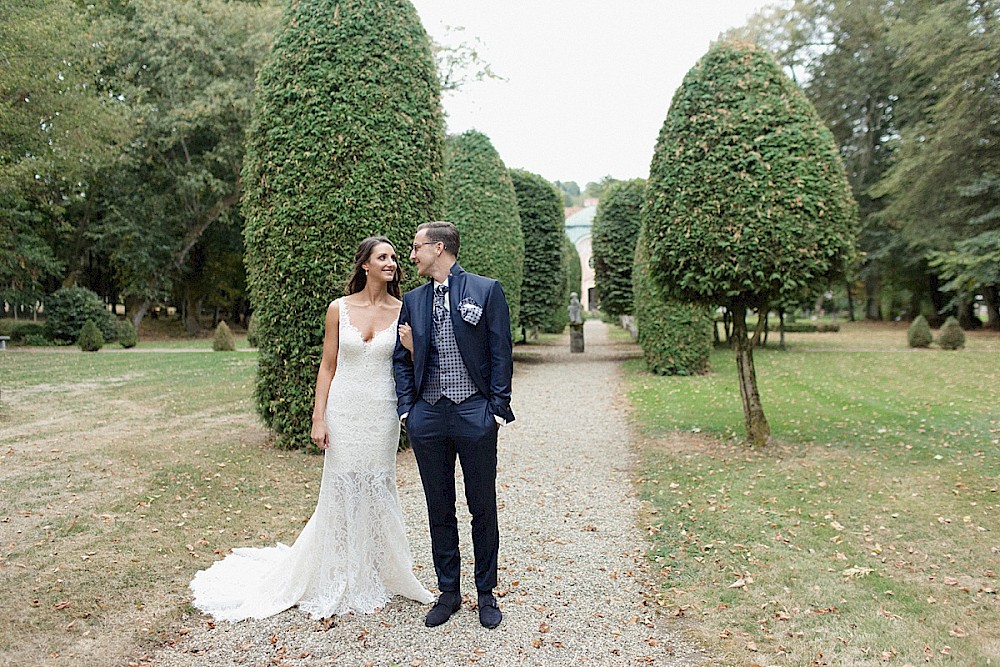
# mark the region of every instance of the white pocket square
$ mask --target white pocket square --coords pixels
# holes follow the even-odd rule
[[[473,326],[477,325],[481,318],[483,311],[482,307],[470,298],[465,298],[458,304],[459,312],[463,320]]]

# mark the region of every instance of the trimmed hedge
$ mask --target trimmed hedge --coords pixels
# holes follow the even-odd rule
[[[77,341],[76,342],[82,351],[91,352],[99,351],[103,347],[105,342],[102,333],[93,320],[87,320],[82,327]]]
[[[282,447],[309,447],[316,374],[321,355],[325,314],[328,304],[341,295],[358,243],[368,235],[386,235],[404,258],[418,223],[441,218],[442,156],[445,124],[439,102],[440,88],[428,38],[411,3],[406,0],[351,0],[344,2],[287,3],[272,52],[259,73],[243,171],[247,281],[260,341],[256,398],[259,413]],[[403,288],[418,284],[413,274]]]
[[[68,344],[78,340],[84,325],[88,320],[93,322],[100,331],[104,342],[114,342],[117,337],[116,319],[108,309],[101,297],[91,290],[81,287],[60,288],[46,299],[44,309],[46,320],[45,326],[46,334],[50,339]]]
[[[714,325],[711,311],[707,306],[687,304],[671,300],[667,293],[650,278],[647,257],[644,244],[636,244],[633,274],[634,311],[639,343],[648,369],[657,375],[692,375],[707,372],[712,344],[712,329]]]
[[[796,322],[788,322],[786,321],[784,325],[784,332],[789,333],[839,332],[840,328],[839,324],[832,323]],[[770,330],[777,331],[780,327],[771,325]]]
[[[519,313],[521,299],[525,248],[518,211],[518,201],[510,175],[502,160],[486,135],[471,129],[463,134],[448,136],[445,147],[445,218],[459,229],[461,240],[459,263],[465,270],[500,280],[510,309],[512,333],[520,329]]]
[[[957,350],[963,348],[965,344],[965,334],[958,321],[954,316],[949,316],[939,331],[937,343],[944,350]]]
[[[636,242],[641,224],[641,208],[645,193],[645,179],[634,179],[629,181],[613,183],[604,194],[598,205],[592,228],[592,245],[596,287],[600,298],[600,307],[603,312],[616,319],[620,316],[632,314],[634,309],[633,286],[633,272]]]
[[[643,216],[648,231],[651,275],[678,298],[714,305],[755,309],[765,304],[799,300],[813,287],[842,275],[852,254],[858,213],[833,137],[804,93],[782,71],[769,53],[750,44],[719,42],[688,73],[674,97],[654,150]]]
[[[567,279],[564,261],[562,240],[565,236],[565,225],[561,195],[554,185],[539,175],[522,170],[509,170],[516,195],[520,222],[524,243],[523,277],[519,315],[520,325],[526,329],[563,330],[569,316],[561,317],[566,308],[563,297]]]
[[[916,348],[928,348],[933,341],[933,337],[927,319],[922,315],[918,315],[913,321],[908,329],[907,335],[909,347]]]
[[[17,324],[11,328],[10,333],[11,341],[17,343],[24,343],[29,337],[35,340],[44,339],[48,340],[48,332],[45,324],[36,322],[26,322]]]

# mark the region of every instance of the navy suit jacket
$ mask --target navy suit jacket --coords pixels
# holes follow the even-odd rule
[[[478,390],[488,401],[492,413],[509,423],[515,419],[510,407],[513,366],[509,308],[500,283],[496,280],[466,272],[455,262],[449,274],[449,296],[450,314],[457,345],[470,376]],[[411,325],[414,349],[412,357],[397,339],[393,360],[397,400],[397,411],[400,416],[409,412],[413,404],[420,395],[427,375],[427,365],[433,333],[433,280],[404,295],[398,322]],[[481,317],[476,326],[466,322],[460,314],[459,303],[468,298],[483,309]]]

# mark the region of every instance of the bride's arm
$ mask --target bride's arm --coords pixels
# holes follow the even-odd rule
[[[327,427],[325,421],[325,413],[331,382],[336,372],[339,343],[339,303],[335,300],[328,308],[326,316],[324,342],[321,362],[317,376],[314,408],[312,416],[311,440],[321,449],[325,449],[329,447]]]

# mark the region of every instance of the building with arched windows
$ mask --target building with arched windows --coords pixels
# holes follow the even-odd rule
[[[598,308],[599,302],[595,287],[595,275],[593,266],[592,245],[592,227],[597,208],[597,200],[586,200],[584,208],[570,209],[566,210],[565,230],[568,237],[576,248],[581,260],[582,274],[582,292],[579,296],[582,304],[588,311]]]

